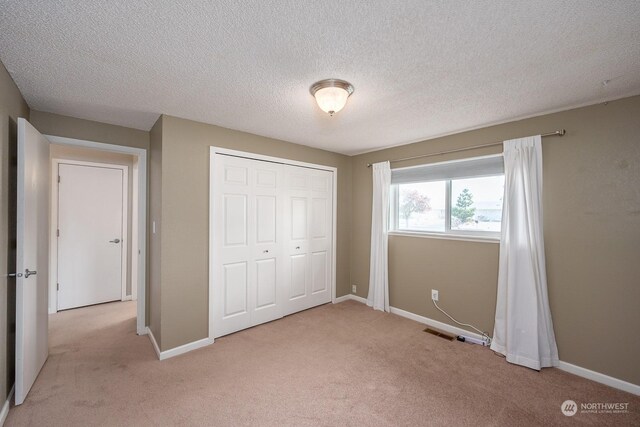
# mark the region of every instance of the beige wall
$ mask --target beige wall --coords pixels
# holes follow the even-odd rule
[[[81,147],[53,144],[51,144],[50,151],[51,159],[82,161],[102,163],[126,166],[128,169],[128,180],[127,184],[128,190],[128,200],[127,202],[128,210],[126,219],[127,223],[127,236],[123,240],[126,242],[128,250],[126,285],[126,294],[131,296],[131,286],[132,252],[132,238],[133,176],[133,170],[134,156],[120,153],[109,152]]]
[[[634,329],[640,322],[640,96],[510,123],[352,157],[353,194],[351,271],[352,283],[358,285],[358,295],[367,297],[369,270],[371,189],[371,173],[367,163],[433,152],[551,131],[562,128],[567,130],[566,137],[543,138],[544,178],[544,220],[550,304],[561,360],[640,385],[640,336]],[[493,331],[499,247],[495,244],[394,236],[389,243],[391,305],[446,323],[452,323],[430,303],[430,288],[439,289],[441,305],[452,315],[489,331]],[[492,153],[493,148],[466,152],[464,157]],[[431,157],[429,162],[442,161],[462,155]],[[421,162],[414,161],[392,164],[400,167]]]
[[[148,231],[148,286],[147,290],[149,306],[147,322],[158,345],[162,346],[161,323],[161,235],[162,213],[162,130],[163,117],[161,116],[150,130],[149,171],[149,218]],[[156,232],[153,234],[153,222],[156,222]]]
[[[208,337],[208,282],[209,160],[209,146],[215,146],[336,167],[338,172],[337,267],[337,296],[349,293],[349,280],[351,185],[350,157],[246,133],[163,115],[162,160],[162,224],[161,228],[162,286],[162,346],[163,350]]]
[[[56,114],[32,110],[29,119],[32,125],[43,134],[58,136],[124,146],[147,149],[149,148],[149,132],[130,128],[60,115]]]
[[[9,391],[14,381],[15,317],[15,279],[6,277],[8,273],[15,271],[15,245],[16,231],[15,227],[16,167],[17,123],[18,117],[29,118],[29,108],[4,66],[0,62],[0,223],[0,407],[5,401]]]

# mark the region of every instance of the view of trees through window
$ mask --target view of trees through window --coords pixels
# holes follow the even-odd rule
[[[502,216],[502,202],[504,187],[504,175],[474,178],[451,180],[450,191],[450,231],[460,231],[499,232]],[[446,205],[448,181],[429,182],[404,184],[398,184],[397,229],[404,230],[446,232],[446,222],[447,209]]]
[[[430,231],[445,232],[445,201],[446,181],[438,181],[432,182],[405,184],[399,185],[398,228],[408,230]]]

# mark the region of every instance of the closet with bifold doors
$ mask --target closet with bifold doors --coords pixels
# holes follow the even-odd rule
[[[211,149],[210,194],[210,337],[219,337],[325,303],[331,302],[335,277],[334,238],[334,191],[335,169],[323,166],[300,164],[287,164],[287,160],[267,158],[253,159],[250,154]]]

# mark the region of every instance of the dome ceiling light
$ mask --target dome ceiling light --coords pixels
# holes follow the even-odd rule
[[[310,88],[310,93],[314,96],[319,107],[331,116],[343,109],[349,96],[354,92],[354,87],[349,83],[343,80],[335,79],[326,79],[314,83]]]

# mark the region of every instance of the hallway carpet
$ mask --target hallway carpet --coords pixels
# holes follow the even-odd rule
[[[347,302],[322,306],[219,339],[211,346],[164,361],[158,361],[148,337],[135,335],[135,302],[119,302],[61,312],[50,317],[50,356],[25,403],[10,410],[6,426],[112,426],[193,425],[222,426],[263,425],[385,426],[434,425],[438,426],[603,425],[640,425],[640,398],[554,369],[537,372],[510,364],[486,348],[443,339],[423,332],[424,325],[393,315],[374,311],[357,302]],[[580,413],[567,418],[560,411],[561,402],[570,399],[578,402],[628,403],[628,414],[599,414]]]

